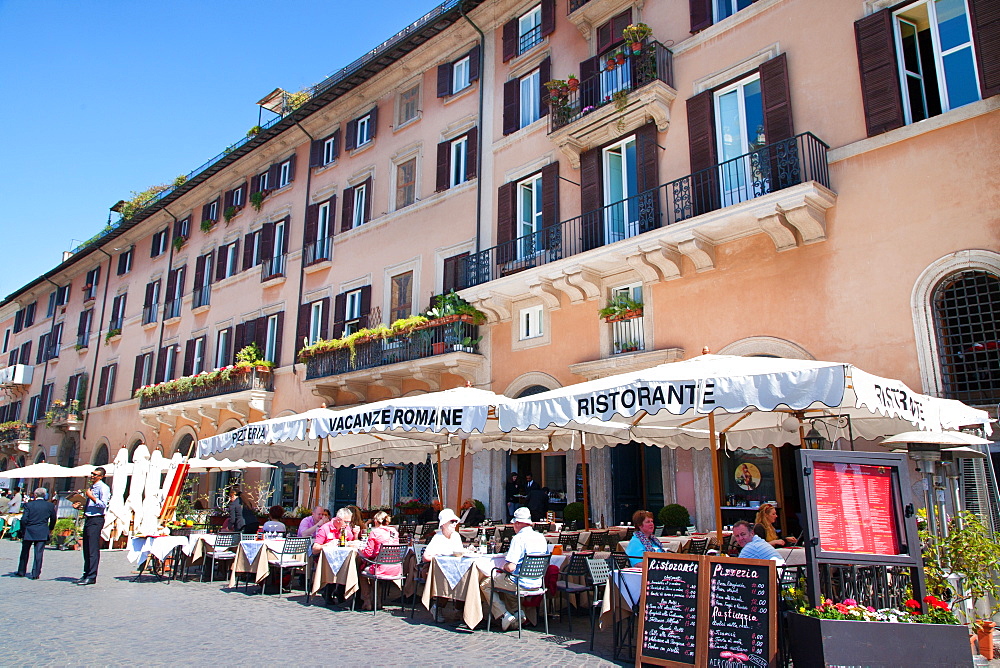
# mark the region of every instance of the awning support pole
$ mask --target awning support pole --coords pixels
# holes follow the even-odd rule
[[[722,497],[722,486],[721,475],[719,467],[718,439],[715,428],[715,420],[714,413],[709,412],[708,417],[709,425],[710,443],[712,455],[712,469],[715,497],[715,508],[716,538],[720,545],[722,544],[722,511],[721,507]]]

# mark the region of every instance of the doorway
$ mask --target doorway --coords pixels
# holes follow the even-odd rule
[[[334,469],[334,481],[331,497],[333,502],[330,510],[333,515],[336,511],[335,509],[343,508],[349,505],[358,505],[357,500],[357,487],[358,471],[353,467],[342,466]]]
[[[664,504],[661,464],[661,450],[655,446],[648,446],[635,442],[630,442],[611,447],[612,497],[613,518],[607,518],[613,523],[624,525],[630,523],[634,511],[642,509],[649,510],[656,514]]]

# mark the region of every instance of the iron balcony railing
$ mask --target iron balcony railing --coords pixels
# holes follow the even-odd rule
[[[550,93],[550,132],[555,131],[607,105],[623,105],[627,103],[629,93],[657,80],[673,87],[672,68],[672,52],[662,44],[656,41],[643,42],[638,53],[633,53],[630,44],[623,44],[602,55],[598,60],[602,70],[584,80],[580,81],[576,89],[563,92],[555,91]]]
[[[332,259],[333,236],[326,237],[309,243],[304,247],[304,257],[305,267],[323,261]]]
[[[338,375],[358,370],[374,368],[454,352],[479,353],[478,326],[461,321],[450,323],[428,327],[384,339],[375,339],[356,344],[353,361],[349,349],[344,348],[314,356],[307,360],[306,380]]]
[[[285,253],[277,256],[266,258],[262,261],[261,274],[261,282],[284,276],[285,270]]]
[[[591,0],[570,0],[568,6],[568,13],[571,13],[582,7],[587,4]]]
[[[250,390],[273,391],[273,381],[272,374],[268,372],[253,371],[248,373],[233,374],[228,380],[205,386],[194,386],[184,391],[161,393],[140,398],[139,410],[152,408]]]
[[[124,318],[123,314],[118,316],[113,316],[109,321],[109,330],[118,330],[120,331],[123,327],[123,322]]]
[[[159,305],[157,304],[153,304],[148,306],[144,306],[142,314],[142,323],[143,325],[155,322],[156,323]]]
[[[519,36],[518,47],[518,55],[522,54],[538,44],[542,41],[542,36],[541,25],[539,24]]]
[[[173,300],[169,300],[164,303],[164,319],[167,320],[178,317],[180,316],[181,308],[181,299],[175,299]]]
[[[30,441],[34,439],[35,435],[35,425],[23,425],[21,426],[0,430],[0,444],[9,444],[18,441]]]
[[[642,316],[632,318],[617,320],[610,323],[612,328],[611,354],[616,355],[637,352],[645,350],[644,329]]]
[[[83,348],[88,347],[89,343],[90,335],[89,331],[81,334],[78,334],[76,344],[77,348]]]
[[[533,233],[470,255],[461,261],[460,276],[466,286],[479,285],[529,268],[546,264],[726,207],[813,180],[829,188],[827,145],[810,133],[804,133],[786,140],[763,146],[751,152],[559,223]]]
[[[208,306],[210,303],[211,289],[211,284],[202,286],[195,287],[193,291],[192,308],[198,308],[204,306]]]

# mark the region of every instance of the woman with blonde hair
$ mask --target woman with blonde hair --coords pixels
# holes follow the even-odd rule
[[[765,541],[774,547],[783,547],[790,546],[796,542],[794,537],[779,538],[773,524],[777,519],[778,515],[777,511],[773,505],[769,503],[765,503],[760,506],[755,519],[754,533],[759,536]]]
[[[358,554],[369,560],[375,559],[384,544],[399,544],[399,536],[397,530],[389,525],[392,517],[384,511],[380,511],[375,514],[371,522],[372,529],[365,545]],[[389,565],[378,565],[372,564],[365,569],[365,573],[383,576],[399,576],[401,572],[401,564]],[[361,594],[364,610],[372,610],[373,592],[372,581],[366,578],[361,578]]]

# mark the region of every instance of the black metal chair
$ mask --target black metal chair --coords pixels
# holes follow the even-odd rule
[[[405,545],[398,545],[383,544],[373,560],[362,556],[362,560],[371,566],[391,566],[398,565],[400,569],[399,575],[384,575],[375,573],[375,568],[370,574],[364,570],[360,573],[361,577],[372,580],[374,594],[372,610],[374,616],[377,612],[378,606],[378,591],[380,582],[391,581],[402,583],[405,578],[402,567],[407,548]],[[352,602],[352,612],[356,606],[357,596]],[[405,614],[405,600],[401,598],[402,608]]]
[[[205,561],[211,561],[208,570],[211,574],[210,581],[214,580],[214,571],[217,560],[228,561],[236,560],[236,552],[232,549],[238,545],[240,533],[220,533],[216,535],[216,540],[212,550],[205,555]],[[202,572],[202,580],[204,583],[206,570],[203,565]]]
[[[559,537],[559,544],[563,547],[564,551],[568,551],[572,552],[577,550],[577,546],[579,537],[579,534],[566,532],[560,532]]]
[[[521,638],[523,615],[521,602],[522,598],[530,596],[542,596],[542,600],[545,620],[545,633],[549,636],[547,600],[547,591],[544,580],[551,558],[551,554],[537,555],[524,555],[515,574],[508,574],[515,585],[515,591],[509,593],[516,596],[518,604],[518,638]],[[494,568],[491,573],[490,598],[491,603],[495,592],[495,581],[491,578],[494,573],[508,573],[501,568]],[[541,581],[540,587],[522,587],[522,580],[537,580]],[[492,610],[487,615],[487,631],[491,630]]]
[[[303,575],[303,590],[308,605],[310,596],[308,578],[310,541],[307,537],[300,538],[285,538],[281,551],[276,558],[268,558],[268,567],[277,567],[279,572],[278,579],[278,595],[280,599],[283,589],[284,569],[290,569],[294,575],[295,569],[302,569]],[[291,591],[291,584],[289,584],[289,594]]]
[[[506,553],[510,546],[510,543],[514,535],[514,531],[513,527],[508,527],[504,526],[499,529],[498,546],[498,552]]]
[[[688,554],[699,555],[703,555],[707,554],[710,539],[706,537],[704,538],[693,538],[689,541],[687,551]]]
[[[570,520],[565,522],[563,526],[563,530],[568,531],[574,531],[578,529],[578,524],[577,520]]]
[[[429,569],[429,562],[424,561],[423,556],[426,549],[426,544],[414,543],[412,547],[414,552],[415,559],[414,576],[414,590],[411,599],[411,620],[415,615],[415,611],[416,603],[419,597],[419,592],[422,588],[417,585],[426,585],[427,577],[427,573]],[[437,621],[435,613],[435,622]]]
[[[569,631],[572,632],[572,613],[567,596],[571,594],[591,593],[591,586],[589,582],[589,571],[587,565],[588,557],[584,554],[579,552],[572,555],[569,563],[560,573],[560,577],[556,584],[556,588],[567,612]],[[570,577],[583,577],[587,583],[577,583],[568,581]]]
[[[598,551],[602,548],[606,548],[610,550],[609,535],[609,531],[605,529],[603,530],[591,530],[588,541],[588,546],[591,550]]]
[[[593,593],[590,608],[591,624],[590,647],[591,652],[594,648],[594,642],[596,630],[597,612],[601,607],[603,603],[603,598],[601,590],[606,586],[610,572],[608,561],[601,559],[586,559],[586,565],[589,572],[590,582],[593,588]]]

